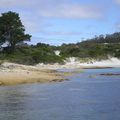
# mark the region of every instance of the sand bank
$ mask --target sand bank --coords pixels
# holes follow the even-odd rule
[[[39,69],[33,66],[28,66],[16,64],[10,63],[5,63],[0,66],[0,85],[13,85],[18,84],[33,83],[40,83],[55,82],[60,82],[64,80],[63,78],[57,71],[53,70],[40,69],[39,67]]]

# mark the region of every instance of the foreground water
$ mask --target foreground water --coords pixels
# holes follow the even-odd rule
[[[119,68],[117,69],[102,69],[86,70],[82,73],[79,73],[69,77],[71,81],[65,81],[61,83],[41,84],[19,85],[18,86],[0,87],[0,120],[120,120],[120,76],[101,76],[98,74],[105,73],[119,73],[120,69]]]

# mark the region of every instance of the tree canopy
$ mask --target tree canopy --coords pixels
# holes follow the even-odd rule
[[[22,23],[21,21],[18,13],[9,11],[10,12],[4,13],[2,13],[0,17],[0,45],[5,44],[3,43],[7,43],[8,47],[10,51],[14,51],[15,49],[15,47],[18,43],[26,41],[30,41],[31,35],[27,34],[25,34],[25,28]]]

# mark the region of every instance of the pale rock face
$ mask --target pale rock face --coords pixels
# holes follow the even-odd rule
[[[57,63],[55,64],[51,64],[53,65],[49,64],[45,65],[46,64],[41,64],[41,63],[36,65],[37,68],[41,68],[44,69],[42,68],[53,69],[70,69],[81,68],[92,67],[90,68],[95,67],[120,67],[120,59],[112,57],[106,60],[104,60],[98,61],[94,60],[91,62],[81,62],[78,58],[74,57],[69,57],[71,58],[67,58],[64,62],[66,63],[62,65],[61,65]]]
[[[68,58],[64,61],[66,64],[77,64],[81,62],[75,57],[70,57]]]
[[[104,43],[106,45],[110,43]]]
[[[55,55],[60,56],[60,52],[61,51],[57,50],[53,52],[55,52]]]
[[[107,60],[95,61],[92,63],[81,63],[80,65],[84,66],[88,66],[92,67],[96,66],[101,67],[120,67],[120,59],[113,57],[108,59]]]

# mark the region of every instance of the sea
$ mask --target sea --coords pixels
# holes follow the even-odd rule
[[[110,73],[115,74],[119,74],[120,72],[120,68],[108,68],[106,69],[85,69],[81,71],[77,70],[78,72],[69,76],[66,76],[66,80],[62,82],[49,83],[41,84],[35,83],[37,84],[30,84],[11,86],[1,86],[0,89],[0,120],[120,120],[120,75],[100,75]],[[70,70],[66,70],[63,69],[58,71],[64,72]]]

